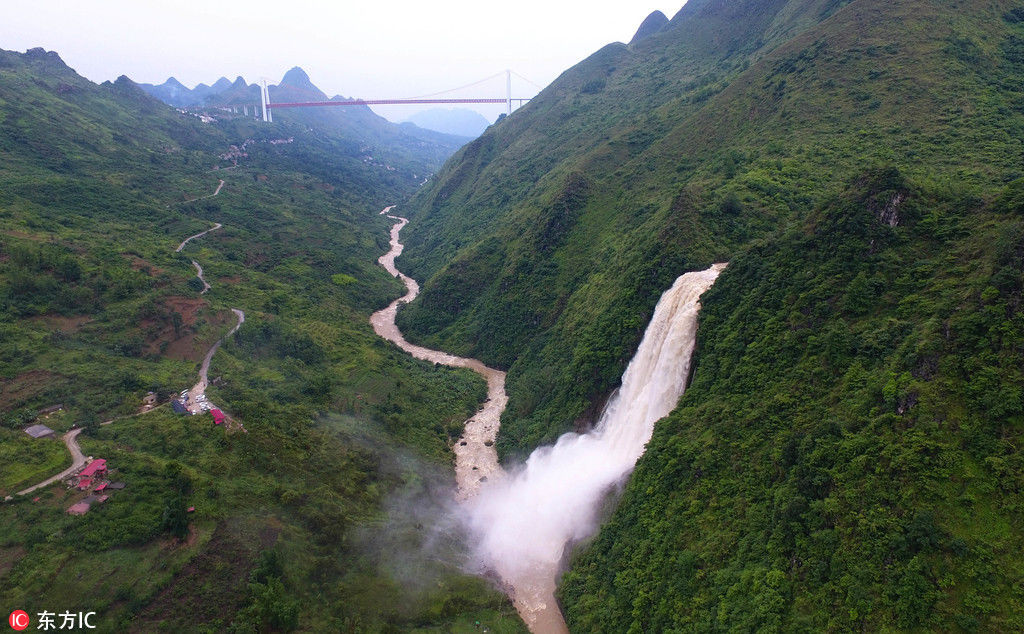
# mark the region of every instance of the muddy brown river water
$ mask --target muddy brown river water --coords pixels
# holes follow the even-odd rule
[[[400,230],[408,223],[408,219],[390,214],[391,206],[380,212],[395,221],[390,233],[390,250],[379,258],[378,262],[390,273],[405,284],[407,292],[388,306],[372,315],[370,321],[376,333],[416,358],[455,367],[468,368],[478,373],[486,380],[488,389],[487,399],[482,406],[464,425],[464,433],[454,447],[457,491],[456,498],[462,502],[472,499],[479,491],[483,483],[503,478],[506,474],[499,464],[494,444],[500,423],[500,418],[508,400],[505,391],[505,372],[491,368],[475,359],[461,357],[409,343],[404,337],[395,323],[398,307],[412,301],[419,293],[418,283],[398,270],[394,260],[402,253],[403,245],[399,239]],[[505,589],[530,630],[536,634],[560,634],[568,631],[554,598],[554,579],[548,580],[542,577],[527,587],[515,587],[506,580]]]

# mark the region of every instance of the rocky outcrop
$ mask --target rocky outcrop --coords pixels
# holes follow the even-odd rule
[[[889,200],[886,205],[877,211],[877,217],[881,223],[890,227],[894,227],[898,226],[900,221],[899,212],[900,207],[906,198],[906,194],[897,191]]]

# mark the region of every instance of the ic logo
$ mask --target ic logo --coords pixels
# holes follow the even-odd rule
[[[9,624],[13,629],[18,631],[25,630],[28,626],[30,622],[29,614],[22,610],[14,610],[9,617]]]

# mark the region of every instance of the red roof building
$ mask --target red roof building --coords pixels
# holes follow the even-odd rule
[[[87,490],[91,485],[93,481],[89,478],[84,478],[79,481],[78,488],[80,490]]]
[[[107,485],[106,481],[105,483],[102,483],[93,490],[96,492],[100,492],[106,489]]]
[[[89,464],[79,475],[84,478],[89,478],[95,475],[103,475],[107,472],[106,459],[96,459]]]
[[[210,412],[216,425],[219,425],[223,423],[225,419],[225,417],[222,411],[218,409],[211,409]]]

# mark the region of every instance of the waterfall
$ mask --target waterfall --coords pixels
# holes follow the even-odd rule
[[[477,496],[466,502],[467,521],[474,543],[477,566],[499,574],[521,612],[538,617],[528,624],[533,632],[564,631],[552,597],[565,545],[591,536],[598,528],[600,505],[610,489],[628,476],[650,440],[655,422],[674,409],[685,388],[695,341],[700,295],[712,285],[725,264],[717,264],[706,270],[684,274],[661,296],[637,352],[623,375],[621,387],[609,402],[593,430],[585,434],[565,433],[554,445],[537,448],[522,467],[511,469],[506,476],[486,483]]]

